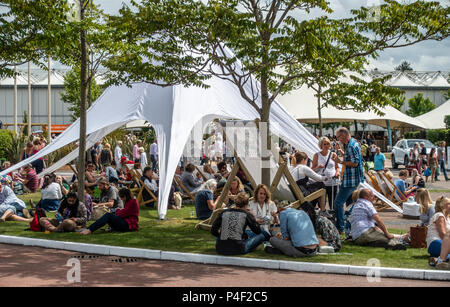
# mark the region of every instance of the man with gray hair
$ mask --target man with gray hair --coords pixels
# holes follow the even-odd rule
[[[373,191],[367,188],[360,190],[358,199],[353,208],[350,220],[351,222],[351,232],[352,238],[355,244],[364,246],[383,247],[396,250],[399,249],[407,249],[401,242],[401,236],[396,236],[390,233],[384,223],[379,216],[373,205],[374,197]]]
[[[344,127],[340,127],[336,133],[336,137],[339,143],[334,148],[341,154],[342,159],[338,162],[343,165],[343,178],[341,186],[335,200],[335,208],[337,220],[337,227],[341,234],[344,230],[344,204],[351,196],[354,190],[356,190],[360,183],[364,181],[363,165],[362,160],[360,144],[353,138],[352,138],[348,129]],[[344,148],[341,148],[341,143]]]
[[[195,203],[197,219],[202,220],[208,219],[216,208],[216,204],[214,202],[214,192],[217,186],[217,183],[215,179],[211,179],[201,186],[199,191],[195,197]]]

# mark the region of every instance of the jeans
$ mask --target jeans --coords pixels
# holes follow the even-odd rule
[[[344,214],[345,212],[344,205],[351,196],[353,192],[353,191],[357,189],[357,186],[353,187],[343,187],[343,185],[341,185],[340,189],[337,195],[334,203],[337,221],[337,227],[340,232],[344,232]]]
[[[97,230],[107,224],[114,230],[117,231],[123,231],[121,232],[129,231],[129,226],[127,222],[122,218],[117,216],[111,213],[107,213],[103,215],[103,216],[90,226],[87,228],[92,232],[93,232]]]
[[[16,209],[16,215],[20,217],[24,217],[23,211],[24,207],[17,202],[14,202],[10,204],[10,205],[15,207]]]
[[[157,160],[155,155],[150,155],[150,157],[152,164],[152,168],[155,173],[157,169]]]
[[[263,230],[260,234],[257,235],[255,234],[251,237],[245,241],[245,248],[243,254],[246,254],[252,251],[265,241],[267,241],[270,236],[268,233]]]
[[[438,162],[440,163],[439,164],[441,172],[442,173],[444,174],[445,180],[449,180],[445,164],[445,162],[446,161],[442,160]],[[435,176],[435,179],[438,179],[437,173]]]

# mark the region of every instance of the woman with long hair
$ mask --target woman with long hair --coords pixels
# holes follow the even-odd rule
[[[42,217],[39,221],[40,225],[46,230],[53,232],[72,232],[78,229],[86,226],[87,220],[87,212],[85,207],[83,203],[79,201],[76,193],[69,192],[67,196],[61,203],[58,209],[55,219],[50,219],[47,217]]]
[[[278,211],[277,207],[271,199],[271,195],[270,191],[265,184],[259,184],[256,188],[254,192],[253,199],[249,204],[249,208],[251,212],[255,217],[257,223],[261,225],[261,227],[265,232],[270,233],[269,228],[271,224],[279,224],[278,214],[277,216]]]
[[[431,257],[436,257],[440,256],[442,247],[446,250],[448,249],[448,245],[444,248],[443,244],[443,240],[450,235],[450,221],[449,217],[450,209],[450,198],[442,196],[436,200],[435,205],[435,213],[430,220],[430,225],[428,226],[427,239],[427,243],[428,251]]]
[[[49,174],[44,176],[44,180],[43,185],[41,191],[41,200],[38,204],[37,207],[44,209],[46,211],[53,211],[57,210],[60,204],[60,200],[62,199],[63,195],[61,187],[62,187],[62,181],[61,184],[56,182],[56,176],[53,174]]]
[[[435,207],[431,198],[431,196],[428,190],[424,188],[419,188],[421,189],[418,189],[415,197],[416,201],[420,206],[420,214],[421,212],[420,218],[422,225],[427,226],[429,225],[431,219],[435,213]]]

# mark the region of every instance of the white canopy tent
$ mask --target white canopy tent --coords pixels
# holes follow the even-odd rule
[[[217,78],[213,78],[208,81],[210,87],[206,89],[191,87],[187,88],[179,85],[167,87],[160,87],[143,83],[135,84],[130,88],[124,85],[109,87],[95,103],[87,110],[87,122],[88,146],[119,127],[133,120],[146,120],[154,127],[159,144],[159,166],[160,170],[158,215],[161,219],[165,219],[170,188],[177,164],[193,128],[199,122],[209,122],[217,118],[251,120],[258,118],[257,112],[245,101],[241,97],[239,90],[230,82]],[[271,109],[271,131],[296,147],[302,149],[311,157],[318,150],[316,138],[312,135],[283,108],[275,101]],[[79,139],[79,120],[77,120],[50,144],[34,156],[23,161],[4,171],[0,174],[8,173]],[[72,160],[78,156],[77,149],[55,165],[51,166],[52,170]]]
[[[410,117],[394,108],[389,106],[382,109],[385,114],[381,116],[372,111],[358,112],[351,110],[340,110],[334,107],[331,106],[322,108],[322,123],[339,122],[352,122],[355,120],[361,122],[365,122],[386,128],[388,119],[391,128],[408,127],[414,127],[425,128],[425,125],[418,119]],[[280,96],[278,100],[294,118],[302,122],[309,123],[318,123],[317,98],[314,91],[305,85],[300,89],[292,91],[287,94]]]
[[[427,129],[445,129],[445,126],[444,119],[446,115],[450,115],[450,100],[447,100],[445,103],[436,108],[431,111],[424,114],[415,118],[415,119],[419,120],[424,123]]]

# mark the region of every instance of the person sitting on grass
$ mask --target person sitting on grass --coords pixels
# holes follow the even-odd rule
[[[412,185],[416,187],[417,189],[421,188],[425,188],[425,182],[423,178],[416,169],[413,169],[412,172]]]
[[[225,200],[225,202],[227,205],[229,207],[235,204],[234,203],[234,202],[238,194],[245,191],[244,187],[240,179],[236,176],[237,177],[234,177],[230,184],[230,188],[228,192],[228,194]],[[251,203],[250,206],[251,208]]]
[[[362,246],[385,247],[386,249],[401,250],[405,250],[406,248],[401,241],[401,239],[406,239],[407,235],[403,236],[397,236],[389,233],[383,221],[382,221],[373,205],[374,195],[371,189],[366,188],[359,191],[359,198],[355,205],[354,205],[350,219],[351,223],[351,235],[354,243]]]
[[[222,211],[213,223],[211,230],[211,233],[217,238],[216,243],[216,252],[223,255],[237,255],[246,254],[254,250],[267,239],[262,232],[260,227],[253,216],[249,211],[248,205],[249,201],[249,196],[245,193],[239,193],[235,201],[235,208],[232,208]],[[245,231],[245,230],[248,226],[255,235],[249,239]]]
[[[16,175],[14,178],[15,181],[18,181],[23,184],[23,188],[25,193],[35,193],[38,189],[39,185],[39,181],[38,176],[36,172],[31,165],[32,164],[28,164],[23,167],[23,175],[19,176],[20,175]]]
[[[57,211],[56,218],[52,219],[45,217],[40,218],[39,223],[46,231],[55,232],[73,232],[78,229],[85,227],[88,219],[87,216],[87,211],[84,203],[80,202],[76,194],[72,192],[69,192],[66,197],[61,203]]]
[[[394,183],[397,188],[401,192],[407,197],[405,198],[402,196],[396,191],[397,195],[406,201],[407,198],[414,195],[415,191],[416,191],[416,187],[413,186],[409,188],[406,188],[406,180],[408,176],[408,171],[406,170],[401,170],[399,173],[399,179],[396,179]]]
[[[119,190],[119,196],[121,200],[125,205],[123,209],[118,209],[113,213],[106,213],[99,219],[83,231],[79,233],[83,235],[88,235],[94,232],[107,224],[111,227],[111,230],[116,231],[122,232],[135,231],[139,229],[139,206],[136,199],[133,196],[131,192],[128,188],[123,188]]]
[[[62,179],[60,176],[57,183],[57,176],[53,174],[49,174],[44,176],[44,180],[43,185],[41,191],[41,200],[38,204],[37,207],[44,209],[46,211],[56,211],[60,204],[61,199],[63,198],[63,193],[65,196],[68,192],[62,184]]]
[[[302,210],[298,210],[291,208],[282,208],[279,216],[281,233],[277,233],[277,235],[270,238],[270,244],[273,246],[266,246],[264,250],[268,253],[277,254],[284,254],[291,257],[303,257],[316,255],[319,245],[319,241],[315,233],[313,224],[307,213]]]
[[[252,214],[254,215],[257,222],[261,227],[264,230],[269,234],[269,228],[272,223],[279,224],[279,220],[277,215],[278,211],[277,207],[271,199],[271,194],[268,188],[263,184],[259,184],[256,188],[254,192],[253,199],[249,204],[249,208]]]
[[[201,220],[205,220],[209,218],[216,207],[216,205],[214,202],[214,193],[217,187],[217,183],[215,179],[209,179],[205,184],[201,186],[199,192],[195,196],[195,203],[196,213],[197,219]]]
[[[312,222],[317,236],[319,241],[319,246],[329,246],[333,247],[334,251],[337,252],[341,249],[342,245],[340,236],[339,232],[333,222],[329,219],[321,215],[317,215],[313,205],[309,202],[305,202],[299,207],[308,214]]]
[[[119,182],[119,178],[118,173],[116,169],[116,164],[114,160],[110,163],[112,164],[106,164],[105,167],[105,175],[109,182],[113,184],[118,184]]]
[[[94,190],[97,185],[97,177],[95,164],[93,162],[89,162],[87,165],[85,175],[86,179],[85,182],[85,186],[86,188]]]
[[[85,190],[84,189],[84,193],[85,197],[84,200],[84,204],[86,208],[87,212],[87,220],[90,220],[91,216],[93,212],[93,204],[91,195]],[[71,192],[72,192],[76,194],[78,193],[78,183],[76,182],[72,184],[71,188]]]
[[[101,191],[100,199],[100,203],[93,203],[93,207],[103,206],[109,208],[123,208],[123,204],[121,199],[118,195],[118,191],[117,188],[110,184],[106,177],[101,177],[98,181],[98,186]]]
[[[428,228],[427,235],[427,245],[428,251],[431,257],[440,257],[441,253],[443,249],[448,249],[448,244],[444,248],[444,244],[445,238],[450,235],[450,221],[449,217],[450,209],[450,198],[442,196],[436,200],[435,205],[435,213],[430,220],[430,224]],[[443,258],[439,258],[438,260],[444,261],[447,256]]]
[[[16,221],[26,221],[30,222],[31,217],[26,207],[25,203],[16,196],[12,189],[8,186],[3,186],[0,182],[0,222],[3,222],[7,220]]]
[[[421,212],[420,219],[421,221],[423,226],[428,226],[430,222],[430,220],[433,216],[435,213],[435,207],[431,198],[431,196],[428,190],[423,188],[421,188],[417,190],[416,197],[416,202],[421,206],[420,209],[420,214]]]

